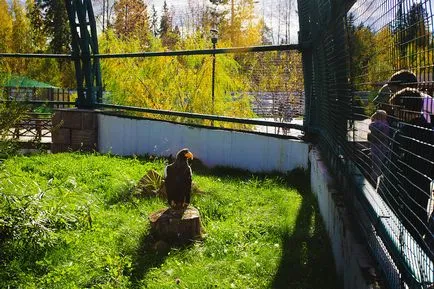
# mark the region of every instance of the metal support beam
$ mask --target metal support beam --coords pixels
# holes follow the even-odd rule
[[[93,108],[96,102],[101,100],[102,96],[102,86],[101,73],[99,59],[91,57],[98,54],[98,45],[96,25],[92,5],[90,0],[64,0],[68,14],[72,39],[72,58],[75,64],[78,97],[76,106],[80,108]]]
[[[286,128],[295,129],[303,131],[304,127],[301,125],[292,123],[284,122],[279,122],[262,120],[254,119],[240,118],[214,115],[185,112],[176,111],[145,108],[129,106],[118,105],[98,103],[96,107],[104,109],[104,108],[117,110],[121,110],[154,114],[161,115],[174,116],[197,119],[226,122],[235,123],[257,125],[270,126]]]
[[[225,54],[230,53],[247,53],[256,52],[279,51],[300,50],[300,46],[297,44],[288,44],[286,45],[275,45],[255,46],[245,47],[223,48],[212,49],[190,50],[167,51],[155,52],[141,52],[129,53],[107,54],[102,54],[94,55],[91,57],[98,58],[118,58],[141,57],[148,57],[171,56],[203,55]]]
[[[70,59],[72,58],[70,54],[45,54],[27,53],[0,53],[0,58],[42,58],[63,59]]]
[[[244,47],[224,48],[209,49],[187,50],[167,51],[145,52],[122,53],[112,54],[91,54],[90,59],[121,58],[130,58],[165,57],[180,56],[203,55],[210,55],[234,53],[251,53],[258,52],[281,51],[289,51],[293,50],[302,51],[301,45],[297,44],[291,44],[287,45],[275,45],[253,46]],[[0,53],[0,57],[21,58],[68,58],[72,60],[80,59],[80,55],[56,54],[42,54],[20,53]]]

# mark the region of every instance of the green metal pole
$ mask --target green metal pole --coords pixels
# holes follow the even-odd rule
[[[97,30],[92,5],[90,0],[65,0],[67,10],[69,19],[72,38],[72,53],[75,64],[78,97],[76,106],[80,108],[93,108],[97,100],[101,100],[102,90],[102,85],[99,59],[94,57],[98,52]]]
[[[172,56],[204,55],[235,53],[247,53],[260,52],[277,51],[302,50],[301,46],[297,44],[291,44],[289,45],[275,45],[255,46],[245,47],[225,48],[194,50],[163,51],[159,52],[141,52],[129,53],[107,54],[102,54],[94,53],[89,57],[102,59],[105,58],[127,58],[142,57],[144,58],[149,57]],[[69,58],[72,60],[80,59],[80,55],[58,54],[42,54],[20,53],[0,53],[0,57],[19,58]]]
[[[216,55],[214,54],[213,53],[212,71],[212,112],[213,116],[215,112],[215,71],[216,59]],[[216,45],[216,40],[215,42],[213,37],[213,49],[215,49]]]

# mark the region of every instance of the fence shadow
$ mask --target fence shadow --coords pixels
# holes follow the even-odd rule
[[[317,207],[315,198],[309,190],[309,181],[306,174],[302,172],[296,172],[289,176],[289,181],[303,196],[302,203],[297,217],[295,226],[292,232],[289,228],[282,234],[282,256],[278,269],[270,287],[273,288],[313,288],[334,289],[340,287],[337,281],[333,256],[331,250],[331,246]]]

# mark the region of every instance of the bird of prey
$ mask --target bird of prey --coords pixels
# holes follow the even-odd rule
[[[169,205],[176,208],[186,207],[190,203],[190,199],[192,183],[192,172],[190,167],[188,163],[188,159],[193,159],[193,154],[186,148],[179,150],[176,156],[176,160],[165,168],[165,183],[167,196]]]

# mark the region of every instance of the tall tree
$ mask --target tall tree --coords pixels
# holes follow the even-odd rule
[[[68,53],[71,51],[70,47],[71,39],[71,35],[69,27],[67,11],[63,0],[41,0],[40,5],[44,12],[44,27],[47,34],[50,40],[49,43],[49,48],[50,52],[55,53]]]
[[[43,13],[44,29],[47,35],[48,41],[48,52],[55,53],[71,53],[71,35],[68,21],[68,17],[65,4],[63,0],[38,0]],[[61,73],[60,78],[61,85],[65,87],[74,87],[75,83],[74,73],[72,63],[68,60],[60,59],[57,60],[58,68]]]
[[[166,36],[172,29],[172,18],[170,14],[169,9],[167,5],[166,1],[164,1],[162,14],[161,18],[160,25],[159,33],[162,38]]]
[[[112,28],[113,24],[112,22],[114,18],[114,5],[115,7],[116,0],[94,0],[92,1],[94,9],[95,17],[95,18],[98,23],[102,29],[102,33],[106,31],[106,29]]]
[[[30,22],[26,15],[24,8],[19,0],[13,0],[12,3],[13,22],[12,27],[12,36],[13,40],[12,45],[12,51],[20,53],[27,52],[31,52],[31,43],[32,41],[30,31]]]
[[[173,18],[169,9],[167,5],[166,1],[164,1],[162,15],[161,17],[159,33],[163,46],[171,48],[179,41],[180,35],[179,26],[175,31],[173,28]]]
[[[417,68],[419,77],[426,73],[432,73],[432,68],[427,68],[432,65],[433,56],[432,49],[432,35],[428,26],[431,21],[425,8],[426,3],[414,3],[411,7],[407,15],[406,22],[406,35],[405,40],[407,64],[410,67]]]
[[[11,42],[12,38],[12,18],[9,7],[6,1],[7,0],[0,0],[0,52],[9,52]]]
[[[44,22],[43,17],[42,10],[39,3],[32,0],[26,0],[26,14],[29,19],[30,23],[30,32],[31,42],[33,47],[33,51],[37,52],[41,52],[45,50],[47,43],[47,36],[44,30]]]
[[[158,34],[158,17],[156,9],[154,4],[152,5],[151,14],[151,21],[150,25],[152,33],[155,38]]]
[[[127,38],[130,37],[135,37],[139,38],[142,43],[147,43],[149,36],[149,18],[147,12],[147,7],[145,3],[141,0],[120,0],[114,5],[115,16],[114,29],[118,36]]]
[[[374,32],[368,27],[366,27],[362,24],[356,27],[354,25],[354,15],[350,14],[347,20],[348,43],[350,55],[350,78],[352,83],[357,86],[357,90],[367,90],[372,89],[368,72],[372,63],[372,58],[374,57],[375,51]]]
[[[218,28],[219,32],[219,41],[227,41],[233,46],[247,46],[260,44],[262,41],[264,22],[259,20],[255,12],[255,2],[252,0],[231,0],[229,5],[228,1],[210,0],[216,6],[214,10],[207,12],[211,14],[213,25],[215,24]]]
[[[403,0],[398,1],[398,9],[392,27],[393,34],[395,39],[394,56],[397,68],[406,68],[424,66],[430,64],[429,60],[432,56],[430,45],[432,44],[432,36],[427,25],[430,21],[424,5],[428,5],[425,3],[414,3],[407,11],[403,1]]]
[[[406,31],[406,39],[405,37],[406,42],[417,40],[420,37],[424,37],[428,30],[424,22],[428,22],[428,15],[425,8],[423,7],[423,3],[414,3],[411,7],[407,15],[405,23]],[[425,43],[421,41],[418,41],[417,45],[422,47]]]
[[[272,33],[272,29],[265,24],[264,19],[261,19],[262,27],[261,36],[262,34],[262,41],[261,41],[263,45],[271,45],[272,43],[273,36]]]
[[[21,4],[19,0],[12,0],[12,13],[13,17],[12,30],[12,34],[11,51],[18,53],[32,52],[31,42],[30,27],[29,19],[26,16],[24,8]],[[11,64],[13,73],[20,74],[24,74],[29,59],[16,58],[11,60]]]

